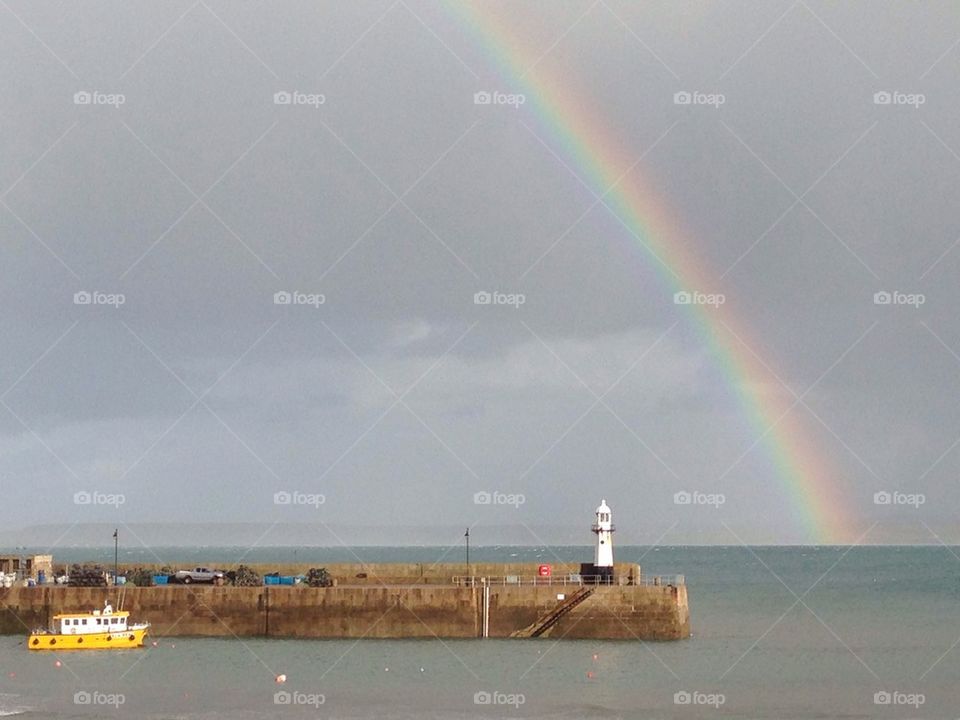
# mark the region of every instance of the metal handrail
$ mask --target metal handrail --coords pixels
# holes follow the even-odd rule
[[[530,576],[522,575],[492,576],[453,576],[452,581],[454,585],[467,587],[488,585],[493,586],[572,586],[577,587],[595,584],[581,575],[571,575],[545,576],[534,575]],[[624,585],[655,586],[676,586],[685,585],[685,575],[660,575],[652,576],[642,575],[638,578],[632,578]],[[612,585],[621,585],[617,579]]]
[[[522,585],[529,586],[549,586],[553,585],[566,586],[581,586],[585,583],[582,578],[572,580],[568,575],[560,576],[537,576],[510,575],[506,576],[453,576],[454,585],[469,586],[493,585],[512,586]]]

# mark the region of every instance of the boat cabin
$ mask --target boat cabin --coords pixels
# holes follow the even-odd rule
[[[105,613],[96,610],[91,613],[58,614],[54,616],[54,632],[64,635],[69,635],[103,633],[115,633],[126,632],[127,628],[129,613],[124,611]]]

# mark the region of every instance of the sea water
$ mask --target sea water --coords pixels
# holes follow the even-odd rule
[[[128,652],[60,654],[28,653],[21,637],[0,637],[0,713],[39,718],[107,717],[128,718],[484,718],[507,717],[568,718],[866,718],[960,718],[960,550],[940,547],[676,547],[654,548],[619,547],[617,560],[641,562],[647,574],[685,574],[690,595],[693,637],[675,642],[536,640],[322,640],[157,638],[157,646]],[[361,559],[371,562],[435,562],[445,548],[298,548],[296,562],[323,564]],[[515,562],[579,561],[589,556],[590,548],[474,548],[471,560]],[[171,564],[230,561],[245,551],[231,548],[152,550]],[[292,562],[293,548],[260,548],[247,552],[246,562]],[[113,560],[111,549],[58,551],[58,560]]]

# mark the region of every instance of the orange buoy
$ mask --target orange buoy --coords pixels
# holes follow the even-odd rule
[[[285,674],[278,674],[275,679],[275,682],[279,684],[285,683],[287,678]]]
[[[62,666],[62,662],[58,660],[56,661],[55,662],[55,667],[59,668]]]

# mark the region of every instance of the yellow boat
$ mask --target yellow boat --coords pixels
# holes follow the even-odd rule
[[[53,651],[95,649],[118,649],[142,647],[149,627],[149,623],[129,623],[129,612],[123,611],[113,612],[108,605],[103,612],[99,611],[57,614],[53,617],[53,628],[35,630],[30,633],[27,645],[30,650],[49,650]]]

